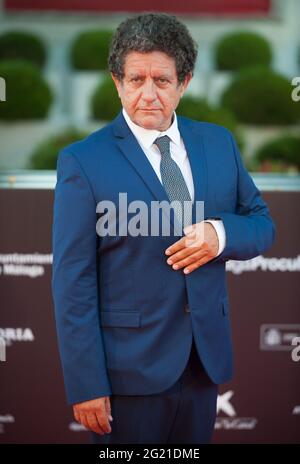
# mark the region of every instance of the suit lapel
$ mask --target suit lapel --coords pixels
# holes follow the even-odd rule
[[[207,180],[207,166],[201,133],[186,123],[190,122],[183,119],[179,116],[177,117],[178,123],[178,127],[186,149],[190,164],[193,178],[194,188],[194,199],[192,211],[192,222],[196,223],[196,202],[201,201],[205,202],[206,198]]]
[[[121,112],[114,122],[114,132],[117,138],[117,144],[122,153],[141,178],[156,200],[169,202],[169,200],[165,190],[157,176],[151,164],[127,124]],[[170,221],[171,228],[174,228],[174,222],[171,216]]]

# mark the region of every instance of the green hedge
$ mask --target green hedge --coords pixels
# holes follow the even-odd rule
[[[55,136],[51,137],[45,141],[36,148],[31,156],[28,168],[30,169],[45,170],[55,170],[56,168],[57,158],[60,150],[71,143],[75,142],[83,138],[89,134],[81,131],[80,131],[75,128],[70,128]]]
[[[184,96],[181,100],[177,108],[176,113],[178,114],[195,120],[208,122],[218,124],[223,126],[230,130],[234,135],[237,141],[240,148],[244,147],[241,135],[238,130],[236,118],[234,116],[229,110],[219,107],[214,107],[209,105],[206,100],[192,96]]]
[[[41,68],[45,63],[46,59],[46,49],[44,44],[42,40],[38,37],[31,33],[15,31],[11,31],[3,34],[0,37],[0,61],[7,60],[14,60],[18,59],[31,62]]]
[[[92,118],[105,121],[110,121],[115,118],[122,107],[115,85],[110,75],[107,75],[100,83],[97,87],[91,99],[91,108]]]
[[[53,98],[51,90],[48,84],[44,79],[39,69],[34,65],[28,62],[22,61],[4,61],[0,63],[0,76],[4,78],[6,83],[6,101],[0,104],[0,120],[5,120],[9,121],[33,119],[40,119],[46,117],[50,108]]]
[[[263,145],[256,153],[254,159],[254,166],[265,166],[265,170],[268,166],[273,167],[271,170],[290,170],[294,168],[295,170],[300,171],[300,136],[286,134],[272,140]]]
[[[300,105],[292,100],[291,96],[292,88],[289,80],[283,76],[266,68],[252,68],[240,72],[225,91],[221,99],[222,105],[232,111],[238,120],[244,123],[263,125],[284,125],[297,123],[300,118]]]
[[[108,30],[92,30],[81,33],[75,40],[72,46],[71,53],[71,62],[74,69],[81,70],[107,70],[108,66],[107,63],[109,50],[109,46],[113,36],[113,32]]]
[[[247,67],[260,65],[269,66],[272,60],[272,50],[268,41],[260,35],[252,32],[235,32],[221,38],[217,44],[215,53],[216,67],[220,70],[236,71]]]

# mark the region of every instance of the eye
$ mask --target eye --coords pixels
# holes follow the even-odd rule
[[[138,83],[136,82],[141,82],[142,80],[142,78],[137,76],[135,77],[134,77],[130,80],[133,82]]]
[[[159,78],[159,82],[163,84],[165,84],[167,81],[167,79],[163,78]]]

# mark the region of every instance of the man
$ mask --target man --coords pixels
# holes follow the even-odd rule
[[[222,127],[175,116],[175,110],[192,76],[197,53],[195,45],[186,27],[173,16],[150,13],[125,20],[117,30],[110,50],[109,68],[123,106],[122,111],[112,123],[81,141],[67,147],[59,154],[55,195],[53,233],[53,292],[59,345],[68,400],[73,406],[75,419],[91,431],[95,443],[208,443],[211,438],[215,420],[218,385],[232,377],[232,351],[230,335],[229,308],[225,277],[225,264],[228,259],[244,260],[255,257],[269,248],[274,238],[274,226],[267,207],[242,163],[237,146],[230,132]],[[126,193],[128,202],[141,201],[150,208],[153,202],[174,202],[174,215],[170,221],[172,228],[184,210],[184,226],[180,236],[157,234],[99,234],[99,220],[105,216],[100,204],[104,201],[112,202],[118,213],[120,208],[118,201],[120,193]],[[197,220],[196,202],[204,202],[204,220]],[[192,210],[179,209],[187,203],[192,204]]]

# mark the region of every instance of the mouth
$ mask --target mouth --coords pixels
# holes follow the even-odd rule
[[[140,111],[149,112],[159,111],[159,109],[140,109]]]

